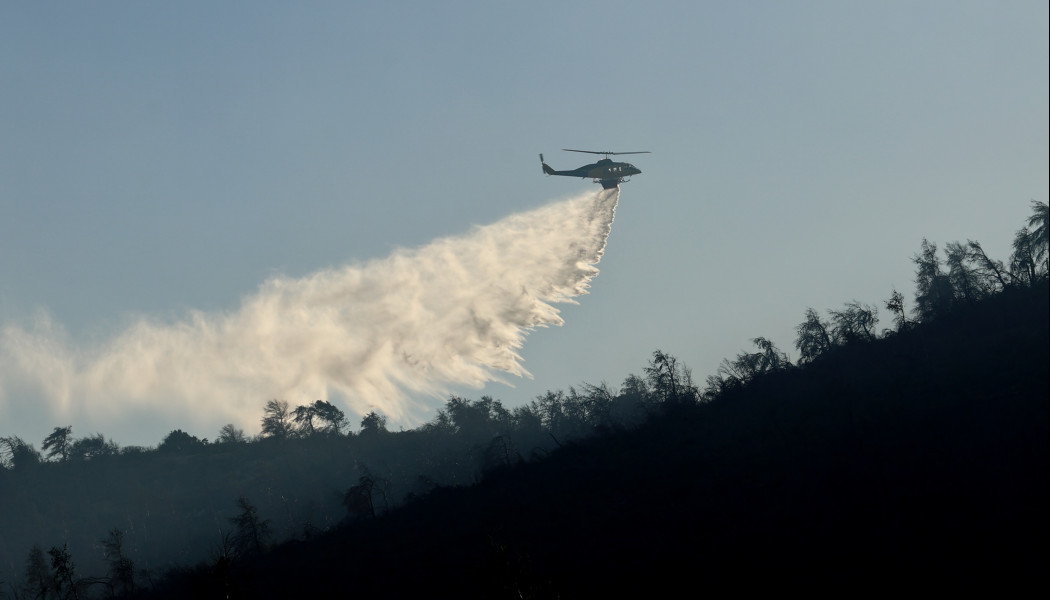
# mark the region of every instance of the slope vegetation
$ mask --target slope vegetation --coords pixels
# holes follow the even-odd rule
[[[157,597],[315,597],[376,594],[385,597],[594,597],[602,595],[695,593],[721,583],[740,589],[788,585],[845,592],[902,585],[946,589],[981,585],[1046,587],[1050,417],[1048,410],[1048,296],[1045,284],[1029,289],[1011,289],[883,339],[845,344],[804,366],[766,374],[703,403],[671,404],[641,427],[616,431],[560,447],[545,460],[495,469],[471,487],[440,488],[381,517],[359,520],[309,540],[281,545],[252,559],[217,562],[174,574],[154,589]]]

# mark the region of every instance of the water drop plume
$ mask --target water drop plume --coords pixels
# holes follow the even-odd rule
[[[143,318],[103,343],[85,346],[69,338],[61,326],[42,313],[27,323],[7,324],[0,335],[0,416],[41,411],[56,423],[83,422],[90,431],[139,415],[163,416],[165,421],[217,428],[228,421],[256,431],[263,403],[275,397],[295,404],[328,399],[359,415],[375,408],[399,423],[418,423],[452,386],[474,385],[528,375],[519,351],[530,329],[563,324],[556,305],[586,293],[604,251],[618,199],[618,189],[589,193],[510,216],[462,235],[441,238],[416,249],[398,249],[386,258],[319,271],[303,278],[277,277],[265,282],[235,310],[224,313],[193,312],[175,323]]]

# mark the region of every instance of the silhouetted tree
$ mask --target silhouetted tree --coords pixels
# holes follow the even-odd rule
[[[434,418],[423,426],[423,430],[432,433],[446,435],[450,435],[454,433],[455,429],[450,416],[445,409],[439,409]],[[364,426],[364,420],[361,425]]]
[[[579,393],[574,386],[570,386],[568,394],[563,397],[563,412],[565,416],[565,422],[567,426],[565,433],[571,436],[579,436],[590,432],[592,430],[588,408],[589,401],[587,397]]]
[[[985,285],[975,270],[970,265],[970,248],[958,242],[950,242],[945,245],[946,264],[948,268],[948,277],[951,284],[955,298],[964,302],[975,302],[988,295],[991,291]]]
[[[609,387],[603,382],[600,389],[589,391],[589,395],[593,397],[592,403],[606,403],[605,395],[607,394],[607,404],[604,408],[596,405],[595,409],[600,412],[604,410],[604,420],[598,422],[599,425],[606,424],[613,426],[634,426],[644,421],[648,417],[647,390],[643,392],[633,385],[636,379],[643,387],[647,384],[637,376],[631,375],[626,379],[618,391]],[[627,388],[628,380],[631,380],[632,388]]]
[[[979,280],[983,298],[1002,290],[1010,284],[1011,280],[1010,274],[1001,261],[992,259],[988,257],[979,242],[968,240],[966,246],[966,259],[972,272]]]
[[[297,432],[299,436],[308,437],[315,433],[315,429],[313,423],[314,413],[310,405],[299,405],[292,412],[292,418],[297,427]]]
[[[247,438],[243,430],[236,427],[231,423],[225,425],[220,429],[218,437],[216,439],[216,443],[221,444],[237,444],[246,442]]]
[[[60,461],[65,461],[69,458],[72,442],[72,426],[65,427],[56,427],[51,434],[46,437],[42,445],[42,450],[47,452],[46,457],[50,460],[58,457]]]
[[[211,569],[215,584],[216,598],[229,598],[236,597],[232,590],[231,572],[234,566],[237,551],[232,531],[220,531],[220,542],[213,548]]]
[[[446,410],[456,431],[469,437],[488,437],[495,434],[500,428],[508,423],[510,418],[510,413],[503,408],[501,403],[488,396],[484,396],[476,402],[456,396],[451,396],[446,403]]]
[[[544,394],[539,396],[533,401],[530,404],[537,415],[540,417],[542,425],[551,435],[558,435],[564,427],[566,419],[563,408],[564,400],[564,393],[560,391],[554,392],[549,390]]]
[[[123,596],[135,593],[134,570],[134,563],[126,554],[124,550],[124,532],[117,528],[113,528],[102,542],[105,558],[109,565],[108,575],[111,588],[116,595]]]
[[[88,436],[74,441],[70,447],[69,454],[69,460],[76,461],[84,461],[91,460],[107,456],[112,456],[119,453],[119,446],[111,440],[107,441],[100,432],[92,436]]]
[[[846,304],[845,308],[840,311],[828,311],[832,318],[832,338],[841,343],[846,343],[856,341],[869,341],[875,339],[875,326],[878,322],[877,309],[860,303],[855,300]]]
[[[937,245],[923,238],[920,253],[913,256],[913,261],[916,265],[916,312],[921,320],[927,320],[933,318],[950,310],[953,304],[954,294],[949,277],[943,272],[940,260],[937,254]]]
[[[198,438],[179,429],[170,432],[164,439],[156,450],[163,452],[173,452],[180,453],[187,452],[199,449],[207,445],[207,441]]]
[[[710,402],[720,397],[727,392],[741,385],[740,381],[734,378],[725,376],[720,367],[716,373],[708,376],[705,380],[705,387],[701,396],[705,402]]]
[[[344,496],[343,502],[351,516],[357,518],[374,517],[375,513],[372,495],[373,488],[375,487],[375,481],[370,475],[366,474],[361,476],[357,485],[350,487]]]
[[[719,368],[719,376],[723,378],[721,386],[726,387],[747,382],[762,374],[786,368],[791,364],[786,354],[782,352],[770,341],[762,337],[752,339],[752,343],[761,351],[751,353],[743,352],[738,354],[733,362],[725,358]]]
[[[796,327],[798,335],[795,344],[800,353],[799,363],[810,363],[820,355],[832,348],[833,343],[830,331],[830,324],[820,319],[818,314],[813,308],[807,308],[805,312],[805,321]]]
[[[923,238],[920,254],[912,256],[916,266],[916,314],[921,321],[949,312],[957,302],[971,303],[984,299],[1011,285],[1030,286],[1040,278],[1046,276],[1046,228],[1040,225],[1045,221],[1045,205],[1033,201],[1034,214],[1027,223],[1035,229],[1022,228],[1015,233],[1008,269],[1001,261],[990,259],[980,244],[969,239],[966,243],[950,242],[945,245],[947,273],[943,269],[934,244]]]
[[[646,375],[649,386],[662,402],[676,404],[682,404],[695,402],[697,398],[697,390],[693,384],[690,370],[679,365],[677,358],[658,349],[653,352],[653,356],[645,370]]]
[[[63,544],[63,548],[51,547],[48,552],[50,556],[52,568],[54,574],[55,588],[59,598],[72,598],[76,600],[79,598],[76,579],[75,564],[66,544]]]
[[[242,496],[238,499],[237,504],[241,512],[236,516],[229,519],[235,528],[233,535],[233,543],[239,555],[245,555],[260,552],[268,544],[271,533],[271,521],[261,519],[256,508],[247,498]]]
[[[657,401],[653,396],[652,392],[649,388],[648,383],[642,378],[634,374],[631,374],[626,377],[621,385],[618,399],[618,403],[622,405],[625,411],[638,412],[645,414],[649,414],[653,408],[657,405]]]
[[[324,433],[329,434],[340,434],[348,425],[348,421],[343,411],[327,401],[317,400],[312,406],[315,416],[321,424],[320,430]]]
[[[583,384],[582,400],[589,424],[593,427],[605,427],[611,425],[613,420],[612,413],[616,395],[604,382],[599,385]]]
[[[772,341],[762,337],[752,339],[753,344],[761,351],[760,372],[767,372],[776,371],[792,366],[787,354],[779,350]]]
[[[346,426],[347,422],[344,413],[339,409],[327,401],[317,400],[312,405],[298,406],[293,412],[293,420],[298,426],[298,433],[303,436],[309,436],[319,432],[330,434],[338,434]],[[314,423],[315,418],[320,424],[319,428]]]
[[[534,410],[532,404],[525,404],[512,410],[511,417],[515,425],[515,430],[522,433],[535,434],[542,432],[543,426],[542,419],[538,413]]]
[[[288,439],[293,431],[290,419],[288,402],[274,399],[266,403],[262,423],[262,430],[261,432],[264,437],[271,437],[280,440]]]
[[[909,323],[907,320],[903,294],[894,289],[889,299],[885,301],[885,306],[894,316],[894,323],[898,332],[904,331],[908,327]]]
[[[20,469],[30,467],[40,463],[42,459],[41,455],[34,447],[17,436],[0,438],[0,465],[7,466],[14,469]]]
[[[220,541],[213,549],[212,558],[217,564],[222,563],[231,563],[235,557],[236,553],[236,545],[234,542],[234,533],[230,531],[224,531],[220,530]]]
[[[1036,256],[1037,250],[1036,239],[1027,228],[1022,228],[1016,232],[1012,245],[1013,250],[1010,259],[1010,271],[1016,281],[1025,286],[1032,286],[1040,276],[1041,272],[1045,273],[1045,269],[1040,269]]]
[[[1017,277],[1005,268],[1001,261],[990,259],[978,242],[968,240],[966,244],[951,242],[946,245],[946,260],[949,270],[948,276],[952,286],[955,299],[970,303],[984,299],[1017,281]],[[1027,236],[1022,236],[1028,242]]]
[[[360,424],[361,428],[360,435],[373,435],[386,432],[387,417],[373,410],[364,416]]]
[[[24,575],[23,590],[27,598],[39,600],[47,599],[56,586],[43,549],[38,545],[33,545],[27,557]]]

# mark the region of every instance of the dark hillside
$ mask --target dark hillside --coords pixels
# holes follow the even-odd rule
[[[704,404],[670,407],[642,427],[565,445],[545,460],[490,472],[481,483],[469,488],[440,488],[388,515],[339,528],[307,541],[281,545],[251,561],[218,564],[175,574],[156,589],[159,597],[304,597],[625,597],[633,591],[648,597],[699,593],[714,586],[834,589],[847,594],[874,588],[924,586],[943,590],[978,585],[1046,589],[1050,460],[1048,293],[1043,285],[1027,290],[1013,289],[880,340],[847,344],[805,366],[770,373]]]

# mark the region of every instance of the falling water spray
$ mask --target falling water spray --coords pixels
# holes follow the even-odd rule
[[[28,414],[28,401],[56,423],[81,422],[85,429],[108,427],[132,415],[177,415],[197,426],[216,427],[229,421],[254,431],[264,402],[275,397],[298,403],[328,398],[359,415],[376,408],[398,422],[416,423],[451,386],[476,386],[528,375],[519,351],[531,329],[564,323],[555,304],[569,302],[586,291],[604,251],[618,199],[618,189],[596,191],[508,217],[462,235],[442,238],[416,249],[399,249],[386,258],[321,271],[299,279],[277,277],[266,282],[235,311],[220,314],[195,312],[175,323],[143,319],[101,345],[79,346],[44,314],[27,325],[7,325],[0,334],[0,416]]]

